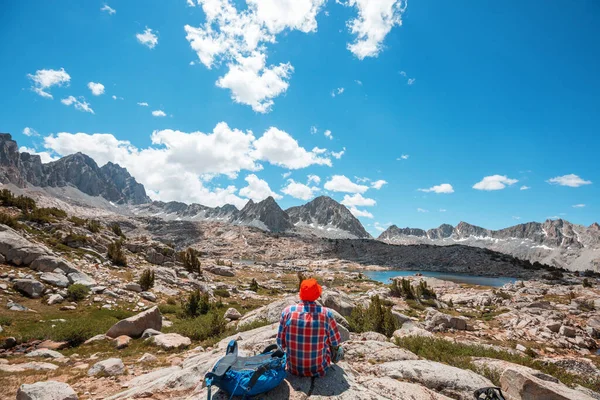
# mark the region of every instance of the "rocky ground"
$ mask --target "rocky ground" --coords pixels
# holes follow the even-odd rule
[[[204,398],[201,378],[220,356],[231,337],[239,339],[242,351],[251,354],[274,342],[280,310],[297,300],[298,272],[318,278],[326,289],[321,301],[334,310],[345,342],[346,358],[312,386],[310,379],[289,376],[282,386],[261,398],[270,399],[340,398],[344,399],[471,399],[473,389],[499,384],[511,399],[600,399],[600,364],[596,354],[600,332],[600,292],[596,278],[556,273],[548,275],[513,269],[528,279],[498,288],[467,285],[416,276],[408,278],[414,294],[392,292],[389,286],[363,278],[362,271],[388,264],[354,256],[364,250],[347,242],[273,235],[251,228],[213,223],[167,222],[154,218],[104,217],[97,225],[77,218],[57,217],[48,222],[23,222],[14,229],[0,224],[0,377],[4,385],[0,399]],[[185,317],[184,306],[189,294],[197,290],[210,296],[210,311],[205,315]],[[202,272],[188,272],[177,253],[189,247],[197,249]],[[121,242],[128,266],[118,266],[106,256],[110,245]],[[375,311],[389,308],[392,318],[380,326],[369,319]],[[146,269],[155,272],[154,286],[143,291],[139,279]],[[383,261],[394,258],[394,250],[385,250]],[[77,297],[72,287],[88,287]],[[111,225],[117,221],[125,239]],[[2,209],[4,213],[18,214],[18,210]]]

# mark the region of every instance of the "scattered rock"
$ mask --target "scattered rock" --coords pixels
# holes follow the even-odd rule
[[[12,311],[17,311],[21,312],[30,311],[30,309],[20,304],[13,302],[8,302],[7,304],[7,308]]]
[[[432,333],[426,330],[417,323],[412,321],[408,321],[403,324],[401,328],[397,330],[392,335],[397,338],[401,338],[410,336],[414,336],[433,337]]]
[[[26,357],[34,357],[53,358],[63,358],[64,356],[60,353],[54,350],[52,350],[44,348],[45,349],[38,349],[30,352],[26,354]]]
[[[150,363],[158,361],[158,358],[155,356],[149,353],[145,353],[138,361],[140,363]]]
[[[216,275],[228,277],[232,277],[236,275],[235,274],[232,268],[227,266],[210,265],[203,268],[203,269],[211,273]]]
[[[573,338],[576,336],[576,332],[574,328],[564,325],[562,325],[559,330],[559,334],[560,334],[567,337]]]
[[[68,348],[69,346],[68,342],[59,342],[48,340],[46,340],[38,344],[38,348],[48,349],[53,350],[62,350]]]
[[[86,274],[85,273],[77,272],[73,272],[68,274],[68,278],[72,284],[81,284],[85,286],[90,287],[96,286],[96,281]]]
[[[85,341],[84,344],[89,344],[98,341],[108,340],[107,336],[103,334],[99,334]]]
[[[49,296],[47,300],[47,304],[50,305],[59,304],[63,302],[64,300],[63,296],[62,296],[59,294],[53,294]]]
[[[151,328],[160,331],[162,327],[162,316],[159,309],[155,306],[141,313],[118,322],[110,328],[106,335],[113,338],[123,335],[126,335],[132,337],[140,337],[146,329]]]
[[[17,342],[15,338],[13,337],[8,337],[4,339],[4,340],[1,347],[3,349],[10,349],[16,346],[17,344]]]
[[[131,337],[124,335],[122,335],[114,339],[114,341],[116,349],[122,349],[128,347],[131,341]]]
[[[0,372],[17,373],[33,370],[38,371],[50,371],[55,370],[59,367],[54,364],[42,362],[27,362],[29,363],[13,364],[0,364]]]
[[[162,334],[153,336],[148,340],[152,343],[166,350],[178,349],[187,347],[192,344],[190,339],[176,333],[170,333],[168,334]]]
[[[43,382],[39,382],[32,384],[24,384],[19,387],[16,398],[18,400],[77,400],[78,397],[75,391],[66,383],[53,381],[47,381]]]
[[[52,272],[46,272],[41,275],[39,279],[44,282],[51,285],[59,287],[66,288],[70,283],[68,278],[63,274],[56,273]]]
[[[34,298],[39,298],[43,293],[44,289],[44,285],[40,282],[36,280],[32,279],[16,279],[14,282],[14,288],[18,291],[29,297]]]
[[[141,337],[142,339],[146,339],[151,337],[154,336],[162,334],[161,332],[154,329],[149,328],[144,331]]]
[[[519,399],[533,399],[556,400],[594,400],[594,398],[582,392],[570,388],[560,383],[551,382],[539,378],[520,369],[507,368],[502,374],[500,378],[501,387],[508,400]]]
[[[124,286],[126,290],[135,292],[140,293],[142,292],[142,290],[141,286],[137,283],[128,283]]]
[[[231,320],[237,320],[241,318],[242,316],[242,314],[236,309],[234,308],[230,308],[225,312],[224,317],[225,318]]]
[[[467,323],[465,319],[444,314],[436,310],[430,310],[427,314],[425,322],[425,329],[432,331],[446,331],[447,329],[466,330],[467,328]]]
[[[94,376],[98,375],[103,376],[110,376],[123,375],[125,371],[124,365],[121,359],[117,358],[111,358],[106,360],[98,362],[91,367],[88,372],[88,376]]]
[[[157,298],[155,294],[151,292],[145,291],[140,293],[141,297],[148,301],[152,302],[156,302]]]

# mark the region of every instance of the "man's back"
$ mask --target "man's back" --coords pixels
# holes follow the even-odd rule
[[[288,370],[293,374],[303,376],[323,376],[331,362],[331,348],[339,346],[341,339],[335,320],[330,310],[311,301],[303,301],[298,304],[287,307],[282,313],[277,340],[278,345],[287,352]]]

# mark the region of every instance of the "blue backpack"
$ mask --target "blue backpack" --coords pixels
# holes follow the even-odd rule
[[[238,356],[237,341],[233,340],[228,344],[225,356],[218,360],[212,370],[205,375],[205,382],[208,389],[208,400],[211,400],[211,389],[213,385],[218,387],[230,395],[230,399],[234,396],[241,396],[245,399],[250,396],[254,396],[274,389],[286,378],[286,354],[274,344],[269,346],[260,354],[250,357],[244,357]]]

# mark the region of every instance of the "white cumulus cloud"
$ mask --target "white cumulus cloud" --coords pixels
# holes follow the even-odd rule
[[[341,159],[341,158],[345,153],[346,148],[344,146],[343,149],[341,151],[337,152],[331,152],[331,156],[332,156],[337,159]]]
[[[68,86],[71,78],[69,74],[62,68],[59,70],[45,69],[37,70],[35,74],[29,74],[27,75],[33,82],[32,90],[39,95],[46,98],[54,98],[47,90],[54,86]]]
[[[331,130],[325,130],[324,132],[324,136],[329,139],[332,140],[333,138]]]
[[[348,207],[363,206],[375,206],[377,202],[373,199],[364,197],[359,193],[351,195],[346,194],[340,203]]]
[[[282,196],[272,191],[266,181],[259,178],[254,174],[250,174],[244,179],[249,185],[239,190],[239,195],[249,198],[255,202],[258,202],[263,200],[270,196],[271,196],[275,199],[281,199]]]
[[[99,10],[108,12],[109,15],[112,15],[116,13],[116,10],[112,8],[106,4],[104,4],[104,6]]]
[[[286,186],[280,191],[292,197],[304,200],[309,200],[314,197],[316,192],[320,190],[318,187],[310,186],[297,182],[292,179],[289,179]]]
[[[348,207],[349,211],[356,217],[374,218],[373,214],[368,211],[359,209],[355,207],[351,206],[353,207]]]
[[[581,178],[577,175],[573,174],[567,174],[569,175],[559,176],[552,178],[547,181],[548,183],[562,186],[575,187],[579,187],[585,185],[592,184],[592,182]]]
[[[101,83],[89,82],[88,85],[87,85],[90,90],[94,96],[98,96],[103,94],[105,90],[105,86],[102,84]],[[112,96],[115,97],[116,99],[116,96]]]
[[[69,106],[73,105],[75,109],[76,109],[83,112],[88,112],[92,114],[94,114],[94,112],[89,103],[86,102],[84,97],[81,97],[78,99],[71,95],[66,98],[62,99],[61,102],[65,105]]]
[[[53,156],[48,152],[38,152],[34,149],[32,148],[28,148],[24,146],[21,146],[18,151],[22,153],[25,152],[29,153],[33,155],[39,155],[41,159],[41,162],[45,164],[59,159],[59,157]]]
[[[311,183],[320,184],[321,180],[322,179],[318,176],[313,174],[311,174],[307,176],[307,181],[309,185]]]
[[[371,187],[377,190],[381,189],[382,187],[388,183],[387,181],[383,180],[378,180],[371,183]]]
[[[331,179],[324,184],[324,189],[337,192],[354,193],[362,193],[366,192],[369,188],[368,186],[364,185],[357,184],[353,182],[348,178],[344,175],[333,175]]]
[[[34,129],[29,127],[25,127],[22,132],[23,134],[24,135],[30,137],[35,136],[39,136],[39,133]]]
[[[479,190],[489,191],[500,190],[505,188],[518,182],[518,180],[509,178],[507,176],[497,175],[487,176],[473,186],[474,189]]]
[[[297,169],[304,168],[311,165],[324,165],[331,166],[331,159],[320,156],[314,151],[308,151],[299,145],[297,141],[292,136],[286,132],[272,127],[265,132],[263,136],[254,142],[255,150],[252,154],[259,160],[264,160],[276,165],[291,169]]]
[[[138,42],[146,46],[151,49],[153,49],[158,43],[158,38],[157,34],[153,33],[153,30],[149,28],[146,28],[143,33],[140,33],[136,34],[136,39],[137,37]]]
[[[418,191],[427,192],[432,192],[440,194],[447,194],[454,193],[454,190],[451,184],[445,183],[442,184],[433,186],[433,187],[425,189],[418,189]]]
[[[356,38],[353,43],[348,43],[347,48],[358,58],[362,60],[367,57],[376,57],[382,51],[384,39],[394,26],[400,26],[402,23],[402,14],[406,9],[407,5],[407,1],[399,0],[348,0],[345,5],[356,8],[358,15],[355,19],[348,21],[347,25],[350,31]]]
[[[405,154],[403,154],[395,160],[399,161],[406,160],[409,158],[409,155]]]
[[[166,113],[164,111],[160,110],[154,110],[153,112],[152,110],[152,115],[156,117],[165,117],[166,115]]]
[[[335,89],[331,92],[331,96],[334,97],[338,96],[336,95],[340,95],[346,90],[342,87]]]

